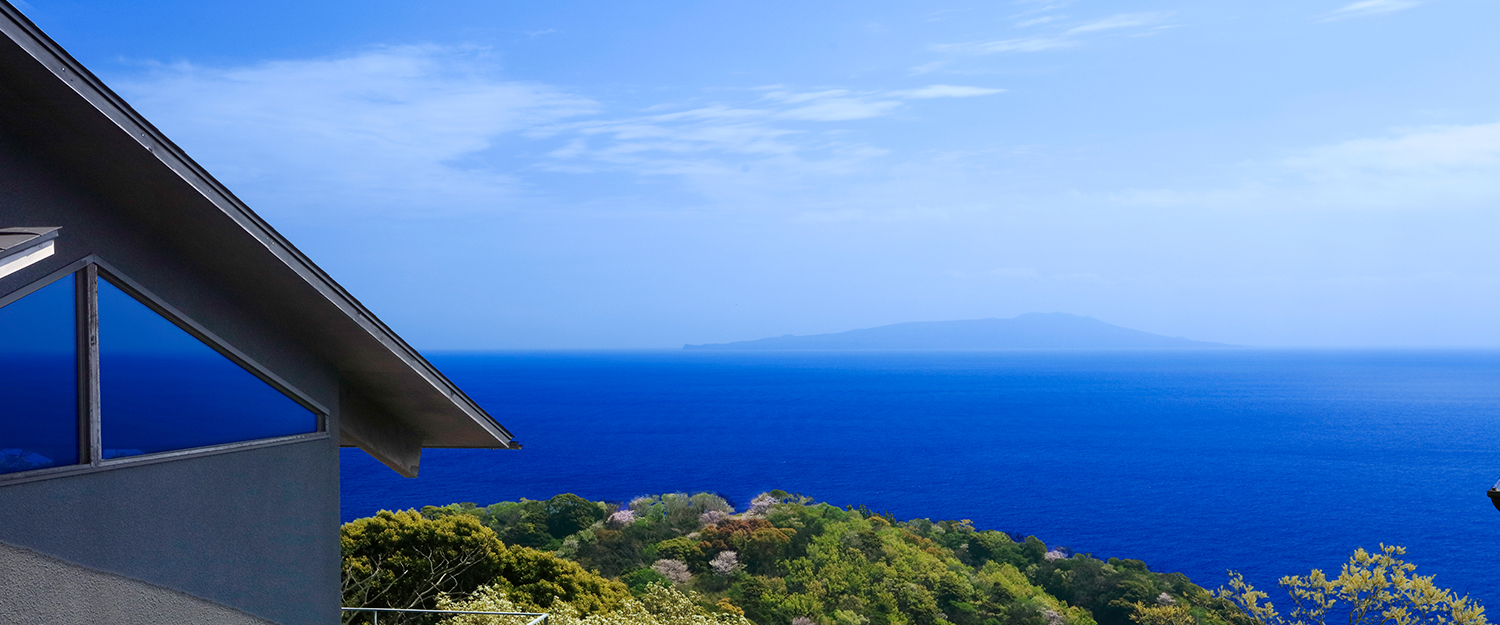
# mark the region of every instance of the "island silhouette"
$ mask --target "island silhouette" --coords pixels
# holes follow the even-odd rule
[[[873,349],[1190,349],[1235,347],[1230,345],[1155,334],[1114,325],[1089,317],[1056,312],[1052,313],[1029,313],[1008,319],[990,318],[985,319],[902,323],[835,333],[796,336],[792,335],[726,343],[684,345],[684,350],[850,350]]]

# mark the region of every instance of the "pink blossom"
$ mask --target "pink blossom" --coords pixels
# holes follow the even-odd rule
[[[771,509],[774,504],[778,503],[778,500],[768,494],[761,494],[752,500],[750,509],[746,512],[748,516],[762,516]]]
[[[610,515],[605,523],[610,527],[615,528],[623,527],[632,524],[636,519],[635,511],[628,509],[620,509]]]
[[[722,576],[728,576],[739,570],[742,566],[738,561],[737,552],[733,551],[722,551],[709,562],[710,566],[717,575]]]
[[[671,581],[675,584],[685,584],[691,580],[692,576],[685,562],[674,559],[663,559],[655,562],[651,568]]]

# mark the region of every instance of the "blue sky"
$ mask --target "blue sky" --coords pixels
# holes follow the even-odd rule
[[[1500,3],[1493,0],[1236,2],[609,3],[599,2],[121,3],[32,0],[21,9],[419,348],[452,349],[660,347],[836,331],[907,321],[979,318],[1061,310],[1165,335],[1261,346],[1500,346],[1500,36]]]

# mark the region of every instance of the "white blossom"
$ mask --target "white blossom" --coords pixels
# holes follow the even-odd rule
[[[655,562],[651,567],[653,570],[667,578],[675,584],[685,584],[691,580],[692,576],[686,563],[675,559],[663,559]]]
[[[729,576],[743,567],[738,561],[737,551],[722,551],[710,561],[710,566],[715,573],[720,576]]]
[[[616,511],[609,516],[606,523],[609,527],[616,528],[627,526],[633,523],[636,519],[636,515],[633,510],[627,508]]]
[[[746,512],[747,516],[762,516],[771,509],[774,504],[778,503],[778,500],[768,494],[761,494],[752,500],[750,509]]]

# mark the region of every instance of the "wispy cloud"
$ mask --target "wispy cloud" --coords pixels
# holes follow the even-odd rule
[[[504,200],[518,190],[516,179],[502,171],[460,163],[466,156],[483,151],[520,130],[598,111],[598,103],[547,85],[507,80],[494,75],[481,50],[422,46],[380,48],[340,58],[267,62],[243,67],[215,68],[183,64],[156,67],[142,76],[112,82],[138,108],[164,125],[164,129],[198,159],[236,188],[249,189],[257,203],[288,211],[336,212],[336,207],[359,206],[361,210],[410,214],[481,210]]]
[[[939,44],[932,46],[933,50],[946,53],[970,55],[985,55],[1009,52],[1034,52],[1078,46],[1078,40],[1061,37],[1027,37],[987,42],[971,42],[951,44]]]
[[[821,125],[887,116],[915,101],[943,98],[966,98],[1000,94],[1003,89],[937,84],[914,89],[879,91],[856,91],[845,89],[802,91],[774,88],[747,102],[698,107],[624,118],[567,122],[530,130],[531,136],[565,138],[567,145],[548,154],[554,160],[542,166],[559,171],[623,170],[646,175],[674,175],[694,177],[738,176],[754,169],[757,183],[766,183],[763,173],[776,172],[781,176],[838,175],[855,171],[857,164],[888,155],[887,149],[839,139]]]
[[[1026,19],[1015,23],[1015,27],[1023,28],[1051,23],[1064,19],[1067,16],[1055,15],[1052,15]]]
[[[1320,21],[1332,21],[1350,18],[1387,14],[1406,10],[1419,6],[1422,2],[1418,0],[1360,0],[1344,6],[1322,17]]]
[[[930,73],[939,70],[948,65],[948,61],[936,61],[913,67],[909,71],[909,75],[920,75]]]
[[[1487,124],[1428,127],[1397,132],[1387,136],[1361,139],[1308,148],[1272,162],[1247,164],[1240,181],[1222,188],[1199,191],[1181,190],[1132,191],[1118,196],[1127,202],[1151,205],[1313,210],[1324,209],[1438,209],[1482,207],[1500,202],[1500,122]]]
[[[1083,43],[1083,38],[1111,31],[1129,30],[1138,31],[1165,28],[1172,14],[1167,12],[1121,14],[1068,26],[1064,24],[1062,16],[1048,16],[1030,17],[1019,23],[1016,27],[1026,27],[1054,23],[1057,27],[1052,34],[984,41],[932,45],[932,49],[943,53],[972,56],[1019,52],[1039,52],[1074,47]]]
[[[1004,89],[983,88],[970,86],[942,85],[931,85],[920,89],[890,92],[894,96],[912,99],[955,98],[973,97],[1003,93]]]
[[[418,46],[379,48],[346,57],[269,62],[227,69],[181,64],[149,67],[141,75],[113,81],[124,95],[254,206],[282,219],[344,219],[351,215],[408,216],[493,212],[535,200],[548,190],[531,185],[536,174],[614,173],[614,190],[629,194],[630,180],[660,180],[720,203],[756,205],[756,198],[783,195],[757,205],[791,206],[785,193],[827,187],[812,181],[832,176],[868,175],[865,165],[889,156],[891,151],[847,134],[849,124],[916,109],[936,100],[992,96],[1004,90],[984,86],[941,84],[883,90],[766,88],[712,93],[716,103],[662,103],[631,112],[613,111],[600,102],[555,86],[504,79],[482,49]],[[816,214],[824,204],[814,202],[793,210]],[[594,195],[606,198],[612,192],[601,188]]]
[[[1087,33],[1159,25],[1169,17],[1170,13],[1161,12],[1149,13],[1122,14],[1090,22],[1071,28],[1064,32],[1065,36],[1075,35]]]

